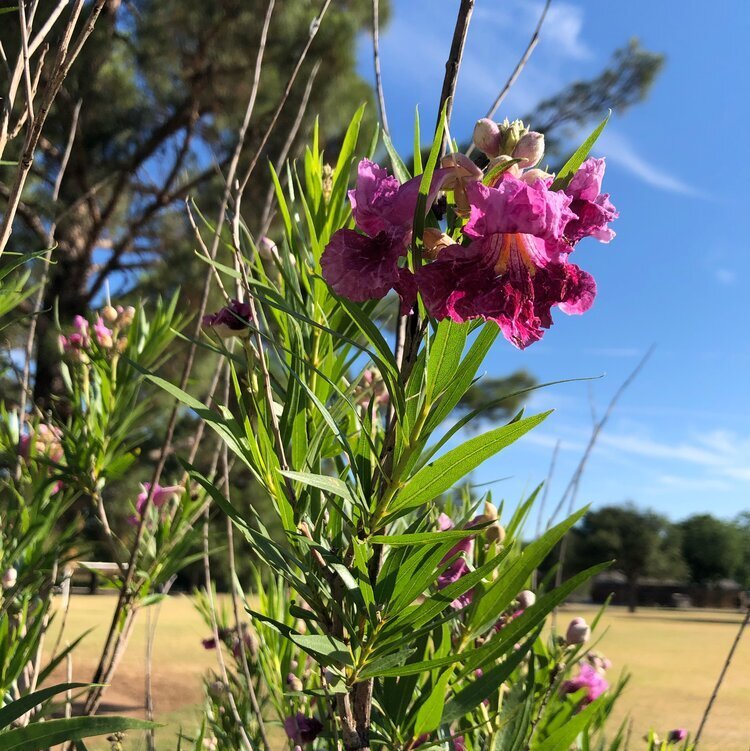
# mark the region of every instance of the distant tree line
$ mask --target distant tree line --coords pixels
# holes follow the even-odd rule
[[[565,578],[604,560],[615,560],[611,569],[625,576],[628,589],[628,601],[632,609],[636,604],[639,583],[645,576],[712,586],[723,580],[733,580],[745,589],[750,589],[750,512],[745,511],[732,520],[723,520],[708,514],[697,514],[675,523],[650,510],[643,510],[630,503],[623,506],[609,506],[590,511],[572,532],[567,542],[563,566]],[[551,565],[558,561],[558,556],[550,560]]]

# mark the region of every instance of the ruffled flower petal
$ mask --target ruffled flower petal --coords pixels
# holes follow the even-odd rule
[[[556,240],[562,238],[566,225],[576,217],[570,209],[571,197],[562,192],[550,191],[542,180],[537,180],[534,185],[530,185],[508,173],[504,173],[499,183],[493,188],[478,182],[467,184],[466,191],[471,207],[470,220],[464,228],[464,234],[474,238],[486,237],[490,235],[510,233],[530,234],[540,238]]]
[[[410,290],[406,276],[398,266],[398,260],[406,251],[405,234],[380,232],[372,238],[349,229],[342,229],[334,233],[320,260],[323,277],[337,294],[356,302],[383,298],[391,289],[399,288],[407,299],[411,296],[410,309],[416,296],[415,291]]]
[[[605,167],[605,159],[588,158],[581,166],[571,180],[565,192],[572,200],[570,207],[576,217],[569,222],[565,229],[565,237],[573,244],[590,235],[604,243],[609,242],[614,238],[615,232],[609,228],[608,224],[620,215],[609,199],[609,194],[600,193]]]

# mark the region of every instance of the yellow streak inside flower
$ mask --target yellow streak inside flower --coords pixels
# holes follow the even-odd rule
[[[493,246],[499,243],[498,258],[494,268],[498,275],[504,274],[508,269],[513,267],[518,268],[519,263],[523,264],[526,268],[532,277],[536,272],[536,266],[532,260],[528,244],[527,236],[519,232],[493,236]]]

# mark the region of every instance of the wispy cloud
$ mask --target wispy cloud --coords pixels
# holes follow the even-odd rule
[[[686,183],[670,173],[668,168],[658,166],[640,154],[629,140],[623,134],[610,130],[602,135],[597,144],[610,162],[619,166],[651,187],[668,192],[699,197],[704,196],[698,189]]]
[[[725,286],[731,286],[735,284],[737,280],[737,273],[731,269],[723,268],[717,268],[714,273],[716,281]]]

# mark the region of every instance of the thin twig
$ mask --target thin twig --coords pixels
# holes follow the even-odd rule
[[[587,463],[596,444],[599,436],[612,414],[620,398],[637,377],[653,353],[655,347],[653,344],[617,390],[610,401],[601,419],[594,425],[590,439],[582,457],[562,497],[548,523],[548,528],[553,522],[562,507],[567,496],[569,498],[568,509],[568,515],[573,513],[580,485]],[[568,534],[561,539],[558,566],[555,577],[556,587],[561,585],[563,577],[563,572],[567,548]]]
[[[372,0],[372,34],[373,60],[376,88],[377,100],[381,125],[387,135],[389,131],[381,72],[379,46],[379,0]]]
[[[241,200],[248,182],[263,152],[274,129],[309,50],[317,34],[323,19],[330,5],[332,0],[324,0],[323,6],[311,24],[308,38],[298,58],[294,68],[289,78],[269,124],[241,181],[235,197],[235,213],[240,215]]]
[[[440,125],[443,110],[445,106],[445,130],[443,140],[444,148],[448,138],[448,128],[450,123],[456,86],[469,26],[474,7],[474,0],[462,0],[459,9],[449,54],[445,67],[445,72],[437,114],[436,131]]]
[[[46,244],[48,249],[45,255],[42,277],[34,304],[34,311],[31,317],[24,352],[24,364],[21,388],[21,407],[19,417],[19,437],[23,429],[26,416],[27,401],[29,389],[30,372],[38,318],[42,311],[46,287],[49,277],[49,271],[56,227],[54,220],[49,227]],[[65,148],[53,189],[51,199],[53,208],[58,199],[63,178],[68,165],[76,133],[82,103],[79,99],[74,109],[69,133]]]
[[[321,64],[319,59],[313,67],[300,103],[295,120],[274,166],[276,173],[280,172],[288,157],[305,115],[314,83]],[[260,224],[260,236],[266,235],[269,229],[272,218],[272,210],[275,193],[275,185],[270,185],[267,192]]]
[[[63,32],[56,59],[42,97],[39,109],[27,132],[21,156],[0,230],[0,254],[1,256],[12,234],[14,221],[21,198],[22,192],[33,163],[36,150],[49,111],[71,67],[94,28],[106,0],[97,0],[93,5],[88,18],[75,40],[71,40],[85,0],[77,0],[68,23]]]
[[[744,631],[750,621],[750,607],[749,605],[724,663],[718,679],[704,712],[693,743],[693,750],[697,749],[705,726],[724,679],[729,668]]]
[[[233,521],[227,516],[226,521],[229,574],[231,584],[230,589],[235,625],[236,636],[238,640],[240,655],[240,661],[248,688],[248,693],[253,711],[256,717],[259,732],[265,751],[272,751],[267,735],[264,721],[253,682],[249,667],[240,613],[238,590],[239,583],[237,578],[234,545],[233,528]],[[229,470],[227,445],[223,444],[222,456],[221,460],[224,480],[224,491],[229,497]]]
[[[203,556],[205,587],[209,605],[213,635],[216,645],[217,658],[231,711],[242,741],[246,751],[253,751],[252,743],[247,735],[234,698],[222,650],[222,644],[219,634],[213,590],[213,585],[210,568],[209,547],[209,509],[207,508],[204,515],[203,536]]]
[[[534,32],[525,50],[507,81],[488,111],[486,117],[491,119],[513,86],[528,62],[539,41],[541,30],[546,18],[549,8],[551,4],[551,0],[547,0],[541,14]],[[471,155],[475,148],[473,142],[467,151],[467,155]]]
[[[33,101],[34,95],[31,80],[28,37],[29,33],[29,29],[27,23],[25,7],[25,0],[20,0],[18,6],[22,47],[22,53],[24,73],[24,79],[26,90],[26,108],[29,124],[33,123],[34,116]]]

